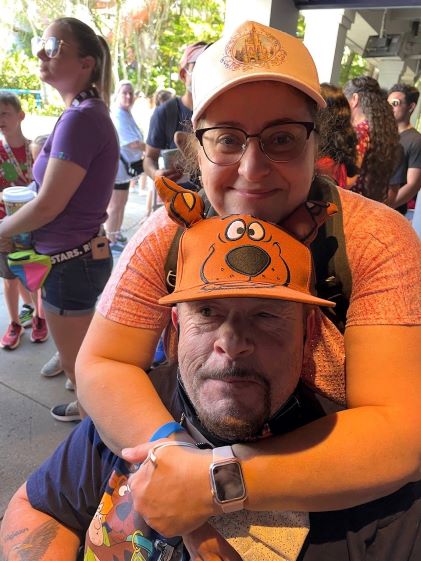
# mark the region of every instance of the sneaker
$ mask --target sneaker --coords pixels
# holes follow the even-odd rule
[[[32,325],[32,321],[34,310],[34,309],[31,305],[27,304],[23,304],[22,308],[19,314],[19,322],[22,327],[28,327]]]
[[[110,243],[110,250],[114,253],[120,253],[124,250],[125,246],[122,243],[118,242],[113,242],[115,243]]]
[[[48,361],[42,368],[40,372],[42,376],[49,377],[53,377],[62,373],[63,371],[61,364],[59,352],[56,352]]]
[[[118,242],[122,244],[126,244],[128,240],[121,232],[118,232],[116,236],[116,242]]]
[[[0,341],[0,346],[5,349],[12,350],[16,348],[20,343],[20,339],[24,332],[24,328],[19,324],[13,321],[8,327],[7,331]]]
[[[48,330],[46,320],[35,315],[32,320],[32,326],[31,341],[35,343],[40,343],[46,341],[48,337]]]
[[[64,422],[76,421],[80,421],[81,417],[78,408],[78,404],[77,400],[67,404],[58,405],[54,407],[50,410],[51,414],[56,420]]]
[[[74,391],[75,389],[73,382],[68,378],[67,377],[65,384],[65,389],[69,390],[70,391]]]

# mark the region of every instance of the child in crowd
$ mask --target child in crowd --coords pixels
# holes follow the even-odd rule
[[[24,137],[21,127],[25,114],[22,110],[19,98],[14,94],[0,91],[0,199],[2,190],[10,186],[28,185],[32,179],[32,169],[33,159],[30,147],[30,141]],[[6,332],[0,340],[0,346],[11,351],[18,346],[25,327],[32,326],[31,341],[37,343],[45,341],[48,336],[47,325],[39,310],[37,293],[32,294],[27,291],[7,266],[7,253],[1,252],[0,257],[0,275],[4,280],[4,294],[6,306],[9,314],[10,322]],[[0,201],[0,218],[4,218],[5,212],[4,205]],[[25,302],[19,314],[19,295]]]

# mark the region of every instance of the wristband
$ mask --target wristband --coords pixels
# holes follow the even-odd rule
[[[154,433],[149,440],[149,442],[152,442],[162,438],[165,438],[175,433],[184,431],[184,429],[178,422],[172,421],[165,424],[158,429]]]

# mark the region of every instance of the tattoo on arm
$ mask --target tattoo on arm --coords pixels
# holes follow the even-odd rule
[[[7,557],[3,556],[0,558],[5,561],[41,561],[44,555],[47,551],[52,542],[56,538],[61,524],[54,520],[49,520],[28,534],[21,543],[15,545],[11,548]],[[8,541],[18,535],[27,531],[27,529],[23,529],[7,536],[5,541]]]

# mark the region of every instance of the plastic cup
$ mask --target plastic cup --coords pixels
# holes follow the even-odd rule
[[[25,204],[33,199],[36,195],[34,191],[25,186],[16,186],[7,188],[2,191],[3,201],[8,217],[13,214]],[[23,232],[14,236],[13,237],[14,243],[18,249],[25,249],[31,247],[32,237],[30,232]]]

